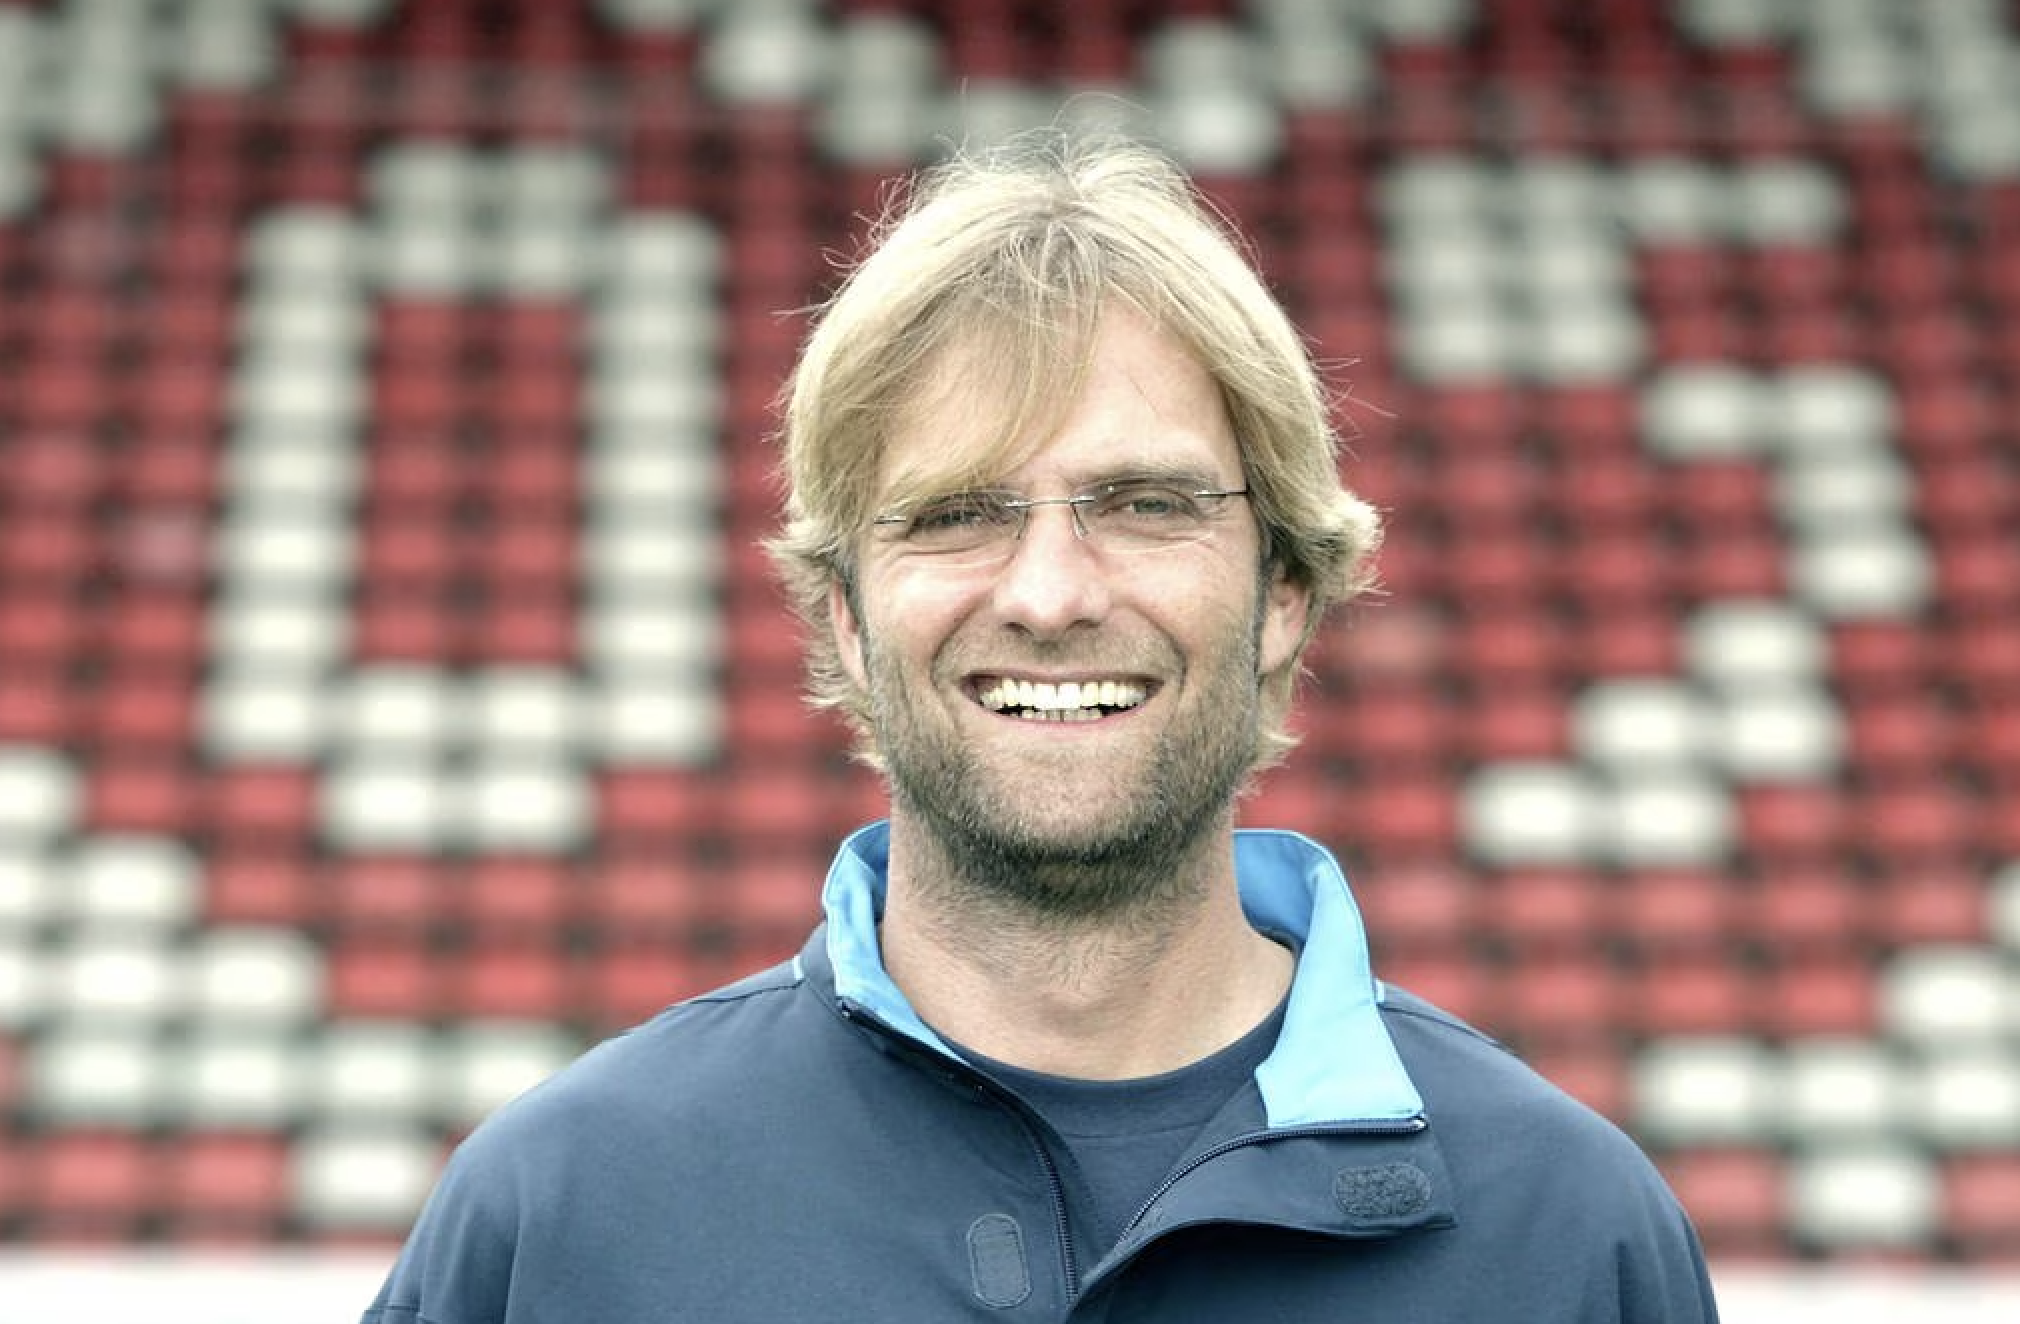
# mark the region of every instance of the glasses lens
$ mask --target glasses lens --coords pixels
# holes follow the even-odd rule
[[[1147,481],[1107,485],[1090,494],[1094,499],[1083,505],[1083,520],[1091,538],[1108,547],[1121,552],[1146,551],[1199,540],[1210,532],[1212,517],[1226,499],[1224,495],[1200,492],[1164,483]]]
[[[985,564],[1008,556],[1032,511],[1041,506],[1067,506],[1078,535],[1106,551],[1120,553],[1144,552],[1197,541],[1208,536],[1230,497],[1245,495],[1245,490],[1205,490],[1161,480],[1133,480],[1090,487],[1065,497],[1026,498],[1008,491],[980,490],[951,494],[878,518],[877,525],[912,552],[933,557],[949,565]]]
[[[907,520],[900,526],[905,543],[921,551],[933,554],[966,554],[1012,541],[1020,518],[1004,494],[984,491],[953,494],[928,501],[909,512]]]

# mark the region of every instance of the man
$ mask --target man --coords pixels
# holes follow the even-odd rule
[[[814,697],[844,714],[891,788],[891,818],[844,843],[822,892],[826,920],[794,962],[679,1006],[596,1051],[487,1121],[452,1160],[366,1324],[1037,1320],[1168,1321],[1709,1321],[1716,1313],[1693,1231],[1633,1144],[1465,1026],[1375,979],[1351,894],[1331,857],[1302,837],[1233,828],[1243,783],[1280,750],[1299,654],[1327,608],[1363,588],[1377,522],[1339,483],[1325,399],[1295,331],[1178,173],[1150,152],[1124,145],[1029,144],[934,172],[818,319],[786,397],[787,526],[773,548],[811,632]]]

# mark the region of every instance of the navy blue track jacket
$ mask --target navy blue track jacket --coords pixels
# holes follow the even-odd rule
[[[1067,1172],[1051,1161],[1043,1121],[961,1062],[914,1013],[882,969],[876,944],[888,836],[878,824],[845,843],[826,881],[824,922],[794,961],[678,1006],[596,1050],[489,1118],[455,1153],[364,1324],[950,1324],[961,1320],[1232,1324],[1406,1321],[1416,1324],[1697,1324],[1717,1318],[1701,1252],[1687,1220],[1646,1158],[1624,1135],[1461,1022],[1374,979],[1359,915],[1333,858],[1307,839],[1281,832],[1237,833],[1237,872],[1250,921],[1299,947],[1298,967],[1278,1045],[1110,1248],[1076,1244],[1065,1218]]]

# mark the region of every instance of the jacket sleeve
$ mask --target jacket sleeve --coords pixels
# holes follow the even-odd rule
[[[1649,1193],[1642,1224],[1626,1234],[1616,1250],[1621,1321],[1625,1324],[1717,1324],[1718,1312],[1703,1248],[1687,1217],[1668,1190],[1658,1183]]]
[[[515,1258],[514,1218],[503,1192],[460,1153],[451,1161],[417,1221],[375,1300],[362,1316],[361,1324],[505,1324],[509,1317],[509,1285]]]

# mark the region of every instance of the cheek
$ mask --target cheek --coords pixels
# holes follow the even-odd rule
[[[1244,558],[1241,549],[1236,548],[1194,564],[1160,585],[1158,601],[1168,605],[1164,620],[1175,626],[1183,620],[1194,647],[1213,646],[1212,641],[1242,637],[1244,648],[1253,647],[1253,665],[1257,676],[1270,676],[1295,660],[1302,637],[1308,594],[1281,578],[1261,579],[1255,565]]]
[[[970,581],[943,573],[925,575],[894,566],[864,574],[858,589],[859,613],[852,613],[853,628],[850,636],[837,635],[849,648],[844,657],[856,670],[866,666],[873,659],[887,665],[930,662],[973,611],[981,591]]]

